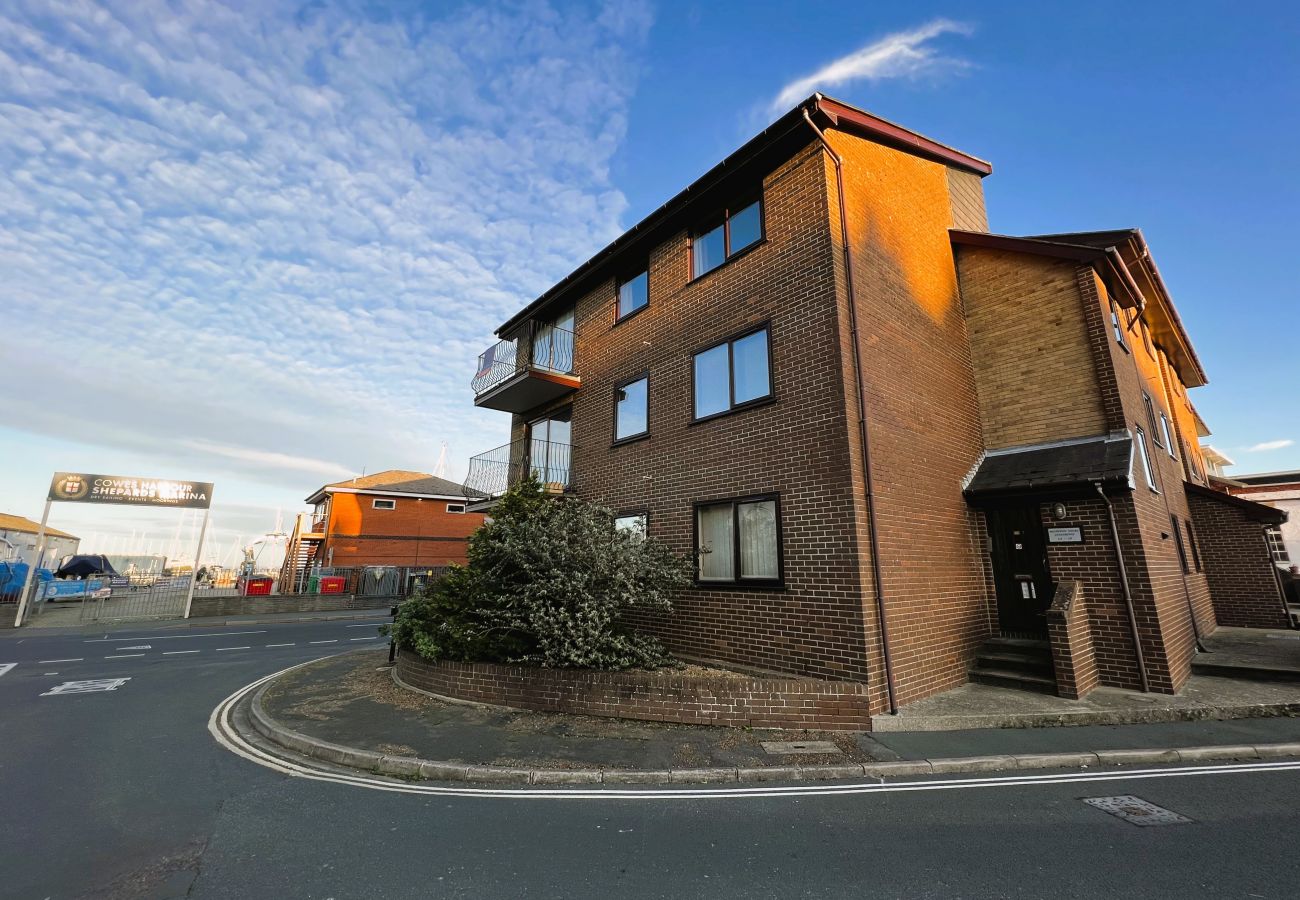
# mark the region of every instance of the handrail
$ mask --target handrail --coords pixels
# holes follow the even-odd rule
[[[572,445],[535,439],[519,439],[470,458],[465,487],[475,498],[486,499],[499,496],[531,474],[550,492],[561,492],[571,487],[572,475],[571,459]]]
[[[478,356],[478,367],[471,383],[476,396],[489,390],[504,381],[526,370],[531,369],[560,374],[572,374],[574,370],[574,336],[571,330],[551,325],[537,327],[523,353],[516,340],[501,340]]]

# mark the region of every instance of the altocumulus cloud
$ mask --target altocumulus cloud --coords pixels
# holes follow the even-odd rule
[[[650,14],[633,2],[558,8],[539,1],[498,7],[467,4],[448,14],[376,13],[374,4],[92,4],[18,1],[0,11],[0,302],[5,312],[6,353],[12,374],[6,418],[39,435],[80,435],[114,448],[202,461],[204,470],[288,486],[301,497],[324,477],[378,467],[432,465],[441,441],[449,442],[449,476],[463,475],[465,457],[504,440],[505,421],[473,410],[466,385],[495,325],[617,234],[626,201],[610,180],[609,162],[620,143]]]

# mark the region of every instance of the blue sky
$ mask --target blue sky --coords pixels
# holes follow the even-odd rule
[[[933,4],[541,3],[56,3],[15,1],[0,9],[0,384],[0,510],[38,517],[50,472],[63,469],[215,480],[214,547],[232,548],[291,514],[320,483],[386,467],[431,470],[446,442],[449,478],[463,476],[467,458],[506,440],[506,416],[473,408],[467,382],[494,326],[762,128],[790,98],[820,89],[995,163],[985,185],[992,230],[1010,234],[1142,226],[1212,380],[1192,396],[1239,472],[1300,467],[1295,338],[1300,326],[1289,224],[1300,201],[1297,173],[1300,19],[1284,4]],[[54,523],[85,536],[133,531],[174,538],[175,517],[56,508]]]

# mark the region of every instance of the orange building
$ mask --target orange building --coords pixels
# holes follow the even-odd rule
[[[466,511],[468,499],[463,486],[425,473],[399,470],[391,470],[322,486],[305,500],[315,508],[304,517],[290,542],[288,565],[292,564],[293,575],[301,575],[319,568],[385,566],[413,569],[438,567],[466,561],[467,539],[484,521],[484,514]]]

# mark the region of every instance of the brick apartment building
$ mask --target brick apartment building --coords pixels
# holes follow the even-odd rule
[[[305,500],[314,510],[302,516],[289,541],[281,580],[284,587],[302,580],[304,574],[323,568],[382,566],[407,568],[438,567],[466,561],[467,539],[484,521],[483,513],[467,511],[468,496],[464,486],[421,472],[390,470],[322,486]]]
[[[977,678],[1081,696],[1099,684],[1175,692],[1187,677],[1196,639],[1225,619],[1284,625],[1280,595],[1265,588],[1266,559],[1239,555],[1279,513],[1208,487],[1197,436],[1205,431],[1186,393],[1207,380],[1140,232],[1133,230],[1022,237],[989,234],[981,184],[991,165],[845,104],[814,94],[502,325],[473,380],[477,405],[514,413],[510,443],[472,459],[466,486],[486,501],[530,469],[552,490],[598,500],[682,553],[699,552],[695,585],[678,597],[672,617],[648,623],[679,655],[769,670],[867,682],[875,711],[895,707]]]

